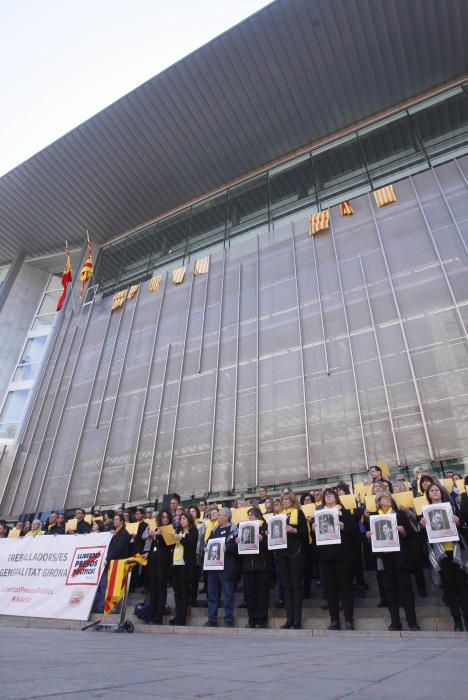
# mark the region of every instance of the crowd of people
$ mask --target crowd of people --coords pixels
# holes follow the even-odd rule
[[[278,497],[270,497],[264,488],[259,489],[258,496],[247,499],[240,493],[235,497],[234,509],[244,508],[244,519],[258,521],[259,541],[258,552],[239,554],[239,527],[231,518],[236,510],[202,500],[197,505],[183,506],[175,493],[166,507],[156,510],[139,506],[132,512],[121,509],[95,513],[91,524],[83,509],[77,509],[72,529],[60,513],[51,513],[46,522],[18,523],[19,536],[56,535],[70,533],[113,532],[106,560],[127,558],[137,553],[147,558],[147,567],[139,566],[132,579],[133,590],[143,590],[145,598],[136,611],[147,624],[161,625],[167,610],[167,586],[173,586],[175,610],[168,624],[185,625],[191,609],[198,606],[200,586],[207,596],[208,616],[206,627],[218,626],[218,610],[221,593],[224,607],[224,627],[234,627],[235,594],[241,580],[243,584],[243,605],[248,611],[248,627],[267,628],[270,602],[286,610],[285,629],[301,629],[303,600],[310,597],[314,579],[320,587],[323,608],[330,612],[329,630],[354,629],[354,593],[358,590],[366,594],[366,571],[376,571],[379,594],[378,607],[388,608],[391,620],[390,630],[402,630],[400,607],[404,610],[408,629],[420,630],[416,614],[413,578],[419,596],[427,597],[426,580],[440,586],[444,602],[450,610],[456,631],[468,630],[468,497],[466,489],[468,478],[454,473],[445,474],[452,481],[450,490],[434,475],[417,469],[412,484],[401,474],[393,481],[385,477],[379,467],[372,467],[366,487],[372,496],[370,501],[355,494],[354,507],[345,507],[340,499],[351,494],[349,485],[343,482],[322,489],[316,488],[299,495],[287,487]],[[424,498],[427,504],[449,503],[459,540],[430,544],[426,535],[426,521],[413,507],[397,506],[394,495],[408,490]],[[372,514],[395,514],[399,539],[399,550],[374,553],[371,544],[370,522]],[[338,509],[340,542],[318,546],[314,518],[305,507],[311,503],[317,510]],[[286,515],[286,547],[273,551],[268,548],[268,519],[276,514]],[[205,553],[211,539],[224,540],[223,569],[213,570],[203,566]],[[106,579],[105,572],[95,599],[94,611],[103,609]],[[8,525],[0,520],[0,537],[8,536]]]

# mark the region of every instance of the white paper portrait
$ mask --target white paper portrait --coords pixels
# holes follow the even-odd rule
[[[326,509],[316,510],[314,518],[316,541],[317,545],[341,544],[341,532],[339,524],[339,512],[337,508],[324,508]]]
[[[224,560],[225,538],[216,538],[214,539],[210,539],[207,544],[204,557],[204,570],[208,571],[213,570],[224,570]]]
[[[424,519],[426,523],[426,527],[429,543],[440,543],[454,541],[458,541],[459,539],[457,528],[453,518],[453,513],[450,503],[437,503],[423,506],[422,510]]]
[[[391,552],[400,551],[400,546],[399,535],[397,527],[397,517],[395,513],[389,513],[387,514],[370,516],[370,521],[371,543],[373,552]]]
[[[287,548],[286,516],[285,514],[280,514],[271,516],[268,521],[268,549],[271,550],[282,549]]]
[[[244,521],[239,524],[239,531],[238,538],[239,536],[238,550],[239,554],[259,554],[259,520],[256,521]]]

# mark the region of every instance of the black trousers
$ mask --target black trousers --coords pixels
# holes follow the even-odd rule
[[[401,565],[401,560],[399,554],[388,553],[381,556],[383,563],[382,582],[385,593],[385,598],[391,617],[392,625],[399,626],[401,623],[399,609],[401,605],[405,611],[407,622],[409,626],[413,626],[417,624],[416,618],[414,594],[412,589],[411,572]]]
[[[302,619],[303,587],[303,555],[300,550],[292,554],[283,555],[278,560],[280,574],[284,589],[284,598],[287,617],[287,624],[294,625],[301,625]]]
[[[177,565],[172,567],[172,583],[174,591],[175,605],[175,609],[174,624],[179,625],[185,625],[188,611],[189,601],[190,579],[191,571],[187,569],[187,565]]]
[[[325,596],[329,606],[330,618],[332,623],[339,621],[339,604],[340,596],[343,606],[345,619],[348,623],[353,621],[353,615],[354,607],[353,602],[352,579],[352,559],[339,558],[339,559],[321,560],[321,570],[324,577],[324,588]]]
[[[197,563],[191,569],[189,576],[189,603],[191,606],[195,606],[197,602],[198,596],[198,592],[200,577],[200,569]]]
[[[244,588],[244,597],[248,612],[249,626],[260,625],[266,625],[268,620],[269,591],[270,587],[271,573],[268,571],[258,571],[243,574]]]
[[[151,553],[149,566],[150,608],[150,619],[158,624],[162,624],[163,615],[165,610],[167,598],[167,588],[170,570],[172,563],[172,550],[156,550]]]
[[[462,614],[465,621],[465,627],[468,623],[468,587],[466,575],[460,567],[453,562],[453,552],[447,552],[448,556],[441,560],[441,581],[446,603],[450,610],[455,622],[460,623]]]

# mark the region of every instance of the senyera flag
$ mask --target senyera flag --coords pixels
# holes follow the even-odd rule
[[[109,562],[107,583],[104,606],[104,615],[108,615],[118,602],[123,598],[126,589],[128,573],[130,569],[137,565],[147,566],[147,559],[138,553],[127,559],[117,560],[112,560]]]
[[[80,292],[80,299],[82,299],[84,291],[85,286],[93,274],[93,266],[92,253],[90,244],[89,235],[88,236],[88,255],[84,264],[80,272],[81,287]]]
[[[61,281],[63,289],[62,293],[58,301],[56,309],[57,313],[61,309],[63,304],[66,297],[67,290],[68,284],[72,281],[71,266],[70,255],[70,251],[67,242],[66,244],[66,262]]]

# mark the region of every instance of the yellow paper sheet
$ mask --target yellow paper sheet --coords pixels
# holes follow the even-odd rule
[[[133,536],[137,534],[139,524],[138,522],[135,522],[131,523],[126,523],[126,529],[129,534]]]
[[[311,516],[309,517],[313,517],[315,513],[316,508],[315,504],[305,504],[301,506],[301,507],[306,517]]]
[[[259,508],[263,514],[264,512],[265,514],[265,505],[263,504],[259,504]]]
[[[9,537],[19,537],[20,535],[20,530],[14,529],[10,529],[9,533],[8,534]]]
[[[377,512],[375,498],[376,500],[376,495],[367,495],[365,499],[365,506],[367,510],[371,513],[373,513]]]
[[[421,496],[414,498],[414,506],[417,515],[422,515],[422,506],[427,505],[428,505],[428,502],[426,496]]]
[[[396,493],[392,495],[398,507],[410,508],[414,508],[414,498],[412,492]]]
[[[356,510],[357,507],[355,495],[351,494],[348,495],[344,495],[340,496],[340,499],[343,506],[345,508],[348,510],[352,511]]]
[[[176,544],[177,540],[174,537],[175,532],[173,526],[171,525],[167,525],[160,528],[160,532],[167,546],[171,545]]]
[[[441,484],[445,487],[448,492],[451,493],[453,490],[453,480],[450,478],[445,478],[440,480]]]
[[[231,508],[232,520],[233,523],[237,524],[243,521],[248,521],[248,512],[253,506],[247,506],[249,507],[235,508]]]
[[[85,514],[84,520],[88,523],[92,525],[93,521],[93,516],[91,514],[87,514],[86,516]]]
[[[76,531],[77,524],[77,520],[76,518],[72,518],[66,522],[65,532],[67,533],[70,530]]]

